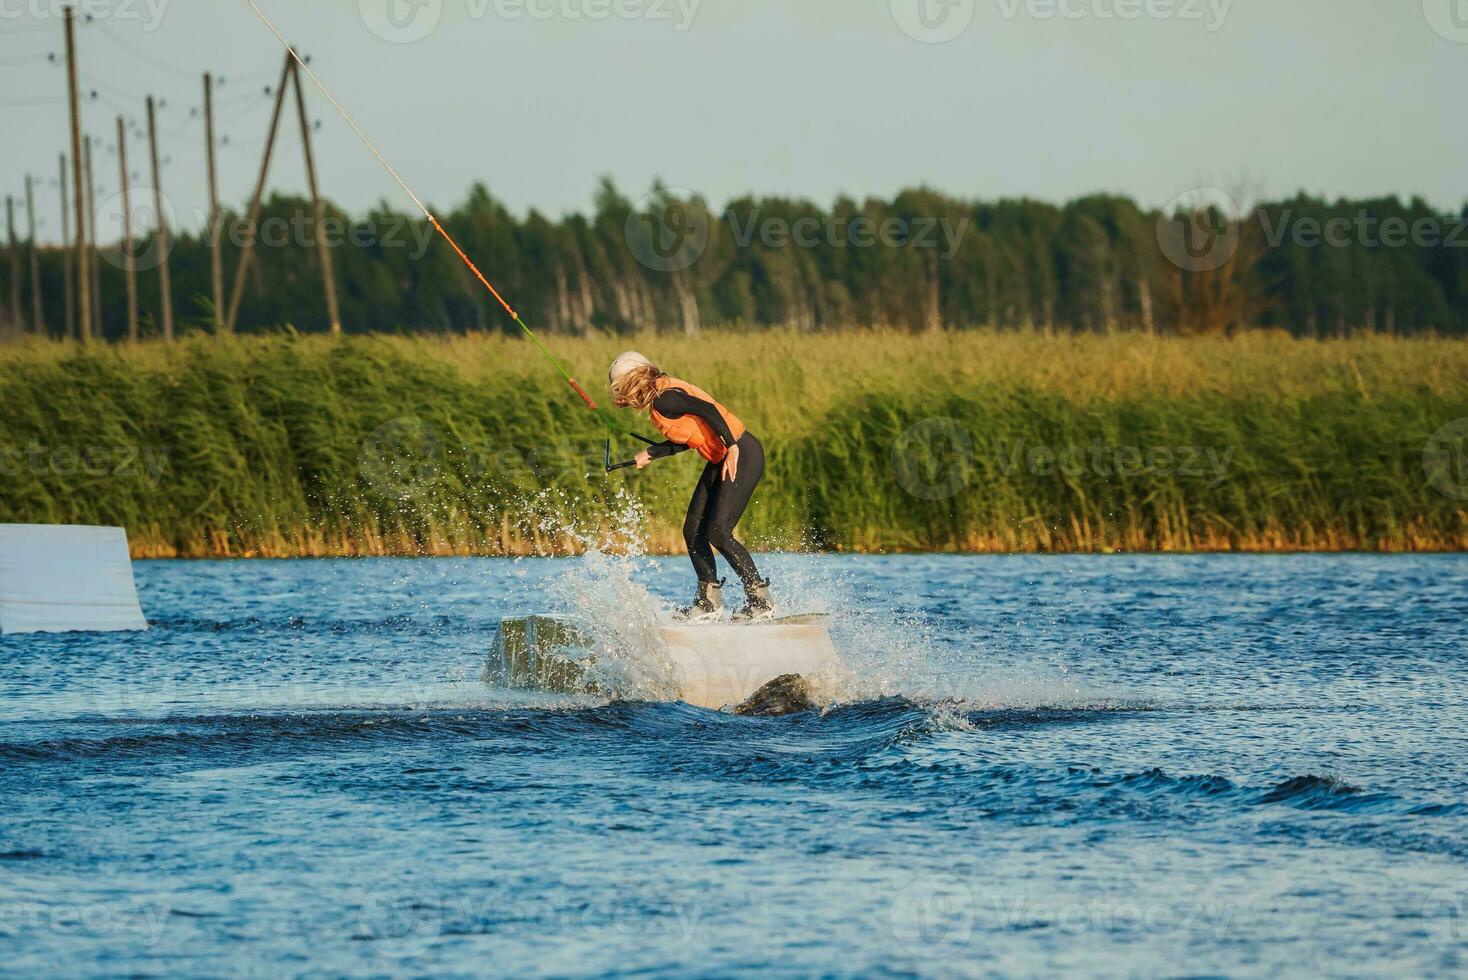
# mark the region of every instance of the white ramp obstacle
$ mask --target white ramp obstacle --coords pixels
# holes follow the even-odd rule
[[[822,617],[811,615],[755,624],[663,625],[660,629],[679,699],[696,706],[717,709],[740,704],[773,679],[793,673],[807,678],[840,668],[841,662]],[[503,620],[483,679],[515,688],[563,693],[603,693],[588,678],[575,652],[585,648],[575,624],[558,617],[530,616]]]
[[[117,527],[0,524],[0,633],[145,630],[149,627],[138,602],[125,530]]]

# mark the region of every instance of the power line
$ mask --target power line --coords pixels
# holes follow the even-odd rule
[[[184,69],[158,59],[114,32],[109,26],[102,24],[102,34],[133,55],[156,68],[185,78],[194,79],[202,75],[202,71],[195,71]]]
[[[0,98],[0,105],[23,106],[53,104],[66,101],[66,95],[56,96],[24,97],[14,98]]]
[[[0,68],[4,68],[24,66],[50,61],[55,62],[55,55],[52,53],[45,55],[33,55],[24,57],[12,58],[0,58]]]

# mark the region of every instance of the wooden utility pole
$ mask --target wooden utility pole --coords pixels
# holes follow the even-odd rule
[[[43,335],[47,333],[44,318],[39,256],[36,239],[36,225],[34,205],[33,182],[31,175],[27,173],[26,180],[27,223],[28,228],[30,277],[32,304],[32,330],[38,334]]]
[[[301,130],[303,152],[312,202],[315,228],[315,243],[321,267],[331,333],[338,336],[342,331],[332,256],[326,238],[324,206],[319,192],[310,134],[310,122],[306,112],[299,68],[293,60],[288,61],[294,84],[295,98]]]
[[[90,339],[92,327],[91,282],[84,209],[83,169],[79,98],[79,89],[75,37],[75,10],[67,6],[64,15],[64,21],[68,74],[73,183],[73,200],[76,204],[75,247],[77,275],[75,279],[80,339],[84,342]]]
[[[5,310],[4,307],[9,305],[3,302],[4,292],[3,284],[0,284],[0,342],[11,338],[13,332],[18,334],[20,332],[15,329],[15,325],[11,323],[9,315]]]
[[[166,341],[174,340],[174,331],[169,262],[171,246],[161,187],[161,171],[158,153],[155,106],[154,99],[150,94],[146,101],[153,180],[160,261],[159,267],[163,329],[163,336]]]
[[[18,237],[16,233],[13,196],[6,195],[7,226],[10,266],[10,318],[13,328],[19,333],[25,333],[27,328],[22,312],[22,264]]]
[[[73,252],[67,245],[67,238],[71,224],[69,210],[67,183],[69,176],[66,154],[61,154],[60,159],[60,178],[59,182],[61,211],[61,231],[63,266],[65,337],[72,340],[77,338],[73,265]]]
[[[16,234],[13,196],[7,195],[6,199],[7,221],[10,257],[10,284],[11,288],[10,305],[10,316],[14,329],[23,334],[27,329],[22,313],[21,285],[22,277],[22,266],[18,238]]]
[[[131,224],[130,181],[127,159],[125,124],[122,116],[118,116],[116,121],[117,133],[117,145],[120,169],[122,214],[122,236],[121,249],[126,289],[127,321],[127,335],[130,342],[138,341],[138,319],[136,274],[133,250],[134,244]]]
[[[87,217],[89,248],[91,260],[91,285],[94,334],[100,339],[105,337],[102,309],[101,288],[101,257],[96,238],[97,228],[95,205],[95,187],[93,179],[92,154],[92,139],[89,135],[84,138],[85,176],[87,191]]]
[[[224,319],[223,271],[219,240],[219,213],[212,96],[212,75],[206,72],[203,77],[204,85],[204,106],[209,202],[209,244],[212,294],[216,327],[222,327]]]
[[[225,319],[225,331],[232,332],[235,328],[247,272],[255,241],[258,236],[258,224],[264,187],[266,182],[284,100],[286,86],[291,76],[293,62],[288,52],[278,85],[260,170],[252,199],[249,216],[248,236],[242,247],[231,293],[227,315]]]

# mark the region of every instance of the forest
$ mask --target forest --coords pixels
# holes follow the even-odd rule
[[[534,329],[563,334],[696,333],[706,328],[779,329],[801,332],[871,329],[917,332],[982,328],[1090,332],[1130,329],[1166,335],[1227,335],[1253,328],[1279,329],[1301,337],[1336,337],[1368,332],[1454,336],[1468,332],[1468,213],[1443,214],[1420,199],[1325,200],[1303,195],[1235,210],[1221,193],[1164,214],[1120,196],[1094,195],[1060,205],[1032,200],[975,201],[923,189],[904,191],[890,200],[840,198],[830,206],[779,197],[741,197],[715,213],[699,196],[659,186],[636,202],[604,180],[589,214],[516,216],[480,184],[456,208],[435,214]],[[423,219],[382,205],[363,215],[351,216],[328,204],[324,226],[346,332],[453,333],[515,330],[495,301]],[[239,332],[326,331],[329,322],[310,200],[278,195],[264,201],[258,225],[236,212],[222,216],[217,237],[227,298],[242,246],[255,238],[236,327]],[[71,250],[31,244],[13,237],[0,264],[0,311],[9,335],[36,327],[31,268],[39,268],[42,327],[52,338],[67,335]],[[166,249],[177,334],[218,331],[207,230],[183,229]],[[100,243],[97,282],[102,337],[129,336],[122,243]],[[160,242],[152,233],[133,241],[140,338],[160,333]]]

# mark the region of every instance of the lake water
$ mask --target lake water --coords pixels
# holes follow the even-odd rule
[[[743,974],[981,975],[1074,972],[1108,975],[1463,974],[1468,954],[1468,556],[770,557],[778,588],[830,613],[853,677],[827,712],[756,720],[677,705],[521,694],[487,687],[479,674],[500,616],[574,606],[615,618],[620,604],[687,598],[685,563],[602,559],[139,563],[136,577],[153,630],[138,635],[5,637],[0,644],[0,973],[23,975]]]

